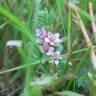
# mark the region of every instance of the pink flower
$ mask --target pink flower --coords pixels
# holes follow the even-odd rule
[[[54,52],[54,47],[49,47],[49,49],[47,53],[46,54],[46,55],[51,56]]]
[[[45,41],[41,47],[41,51],[47,55],[49,55],[53,54],[54,48],[54,47],[49,46],[48,42],[47,44]]]
[[[43,26],[42,28],[36,29],[36,36],[42,38],[46,37],[47,35],[47,33],[45,29],[44,28]]]
[[[48,36],[46,37],[45,38],[45,42],[46,42],[53,46],[57,43],[61,43],[61,40],[59,38],[60,34],[58,33],[53,33],[55,34],[48,32]]]
[[[60,34],[59,33],[55,33],[47,32],[44,28],[43,26],[41,29],[37,29],[36,32],[36,36],[39,37],[40,43],[39,42],[41,50],[44,54],[45,54],[50,57],[52,57],[52,59],[48,62],[58,65],[59,63],[61,58],[60,57],[60,52],[58,52],[55,48],[56,43],[60,43],[63,41],[59,38],[60,36]]]

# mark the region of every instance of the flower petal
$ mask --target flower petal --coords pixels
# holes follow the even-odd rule
[[[49,43],[50,42],[49,38],[46,37],[45,40],[45,42]]]
[[[36,36],[39,37],[43,38],[47,36],[47,33],[45,29],[44,28],[43,26],[42,28],[36,29]]]
[[[6,46],[10,46],[10,47],[14,46],[21,47],[22,45],[22,41],[20,40],[9,40],[8,42],[7,40]]]
[[[45,54],[49,56],[50,55],[54,54],[54,47],[49,47],[49,49],[47,53]]]
[[[60,35],[59,33],[55,33],[54,36],[57,40],[58,39]]]
[[[57,66],[59,64],[59,60],[55,60],[54,62]]]
[[[52,37],[53,34],[50,32],[48,32],[48,38]]]

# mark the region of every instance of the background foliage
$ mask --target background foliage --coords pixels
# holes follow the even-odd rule
[[[90,60],[90,50],[87,46],[84,38],[80,28],[74,23],[72,15],[74,12],[71,8],[66,5],[70,3],[72,4],[75,2],[80,9],[80,15],[85,25],[89,35],[95,49],[96,40],[95,42],[93,31],[92,33],[92,31],[90,18],[88,5],[90,0],[4,0],[0,0],[0,96],[83,96],[83,95],[87,96],[95,96],[96,92],[96,76],[95,71]],[[62,46],[58,44],[58,48],[62,51],[63,58],[58,66],[53,65],[48,63],[49,59],[51,59],[41,53],[39,46],[37,42],[36,33],[36,28],[42,27],[40,26],[43,26],[47,31],[54,32],[59,32],[61,37],[62,38],[63,38]],[[21,47],[10,47],[6,46],[6,42],[9,40],[22,40],[23,42],[23,46]],[[94,19],[96,16],[95,17],[96,9],[96,0],[91,0],[93,4],[94,8]],[[78,95],[80,94],[84,94],[82,95]]]

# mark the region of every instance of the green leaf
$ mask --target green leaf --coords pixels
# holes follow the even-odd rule
[[[0,25],[0,29],[4,28],[8,23],[9,22],[6,22]]]
[[[52,76],[43,76],[39,79],[32,82],[31,82],[30,86],[40,87],[45,88],[43,87],[47,87],[54,83],[55,80],[57,80],[57,74],[56,74]]]
[[[77,93],[69,91],[64,91],[56,93],[59,95],[66,96],[83,96],[85,95],[81,95]]]
[[[42,96],[41,88],[35,87],[34,88],[30,88],[30,96]]]

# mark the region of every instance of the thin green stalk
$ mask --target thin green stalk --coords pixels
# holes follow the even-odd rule
[[[37,26],[38,20],[38,13],[40,9],[40,6],[41,0],[35,0],[35,4],[36,4],[35,8],[34,19],[33,30],[35,30]]]
[[[63,0],[57,0],[57,8],[58,8],[61,19],[62,24],[64,33],[65,38],[66,36],[65,30],[65,26],[64,21],[65,23],[64,16],[63,12],[64,10],[64,6],[63,9],[61,8],[63,3]],[[63,11],[62,12],[62,10],[63,10]]]
[[[17,47],[18,52],[19,52],[23,59],[26,58],[26,55],[23,49],[21,48],[23,47]]]
[[[90,96],[95,96],[94,91],[95,91],[94,84],[94,80],[93,77],[91,81],[90,79]]]
[[[40,61],[35,61],[35,62],[28,64],[24,64],[24,65],[12,68],[0,71],[0,75],[10,72],[16,71],[22,69],[23,69],[30,66],[35,65],[40,63]]]
[[[71,34],[71,20],[72,22],[71,18],[72,20],[71,15],[71,8],[69,6],[68,15],[68,38],[67,36],[68,40],[68,53],[70,56],[71,52],[70,54],[71,50],[71,38],[70,40]]]
[[[26,6],[28,17],[30,15],[31,9],[31,0],[26,0]]]
[[[84,48],[80,50],[73,51],[72,54],[73,55],[83,52],[86,52],[84,51],[88,50],[88,48]],[[64,55],[63,53],[62,58],[68,55],[67,53],[65,54]],[[96,46],[93,46],[93,48],[96,48]]]

